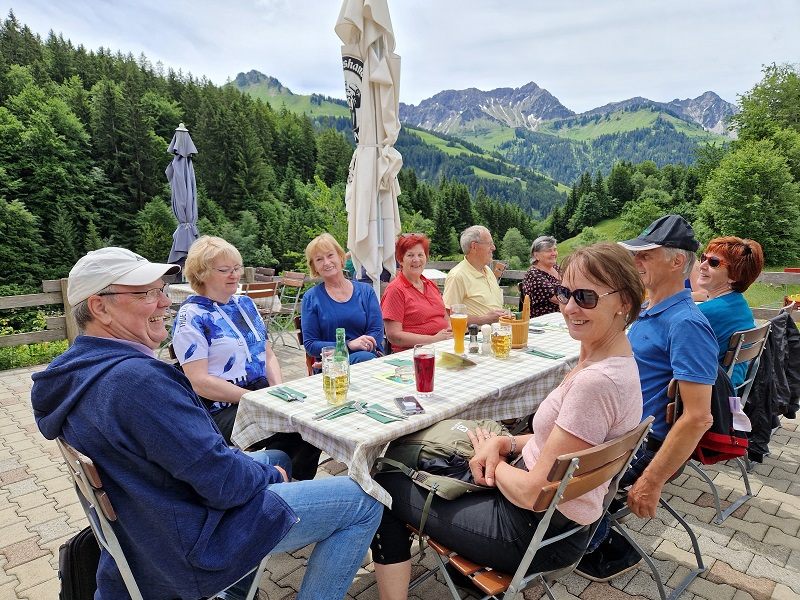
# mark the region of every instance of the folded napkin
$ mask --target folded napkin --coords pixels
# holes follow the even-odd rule
[[[267,393],[268,393],[287,402],[291,402],[297,400],[302,401],[306,396],[306,395],[284,386],[285,387],[273,387],[267,388]]]
[[[402,420],[376,411],[375,408],[380,408],[382,407],[378,404],[367,405],[367,411],[363,413],[367,416],[381,423],[386,424],[400,420]],[[338,410],[323,418],[326,420],[331,420],[356,412],[360,412],[353,406],[345,406]]]
[[[556,360],[559,359],[564,358],[565,355],[536,348],[530,348],[524,351],[532,355],[544,358]]]

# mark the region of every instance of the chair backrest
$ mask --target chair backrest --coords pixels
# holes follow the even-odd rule
[[[639,424],[635,429],[624,435],[589,449],[557,457],[548,475],[549,484],[544,487],[538,495],[533,505],[533,511],[545,511],[553,501],[565,477],[570,476],[559,502],[574,499],[592,490],[619,475],[625,470],[633,454],[638,448],[655,417],[650,416]],[[577,466],[571,474],[570,469],[575,459],[578,460]]]
[[[273,298],[277,293],[278,282],[254,282],[244,284],[242,290],[242,294],[247,296],[254,300],[256,299]]]
[[[275,268],[259,267],[255,267],[254,272],[254,282],[271,282],[275,274]]]
[[[301,322],[301,315],[295,315],[293,320],[296,331],[297,338],[300,348],[304,348],[303,343],[303,338]],[[307,373],[309,376],[313,374],[313,363],[315,362],[314,357],[307,354],[305,354]]]
[[[98,543],[110,554],[114,560],[130,595],[133,600],[142,600],[142,596],[131,571],[129,564],[110,523],[117,520],[117,515],[103,487],[99,472],[91,459],[67,443],[63,438],[59,437],[56,441],[68,467],[78,497]]]
[[[736,389],[742,403],[746,402],[760,364],[760,360],[771,330],[772,325],[769,321],[764,325],[750,329],[733,333],[730,339],[727,351],[722,359],[722,365],[730,378],[736,365],[750,361],[744,380]]]

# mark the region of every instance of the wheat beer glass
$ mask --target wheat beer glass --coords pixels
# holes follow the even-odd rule
[[[465,349],[464,343],[465,341],[465,335],[467,328],[467,319],[466,308],[464,304],[453,304],[450,308],[450,323],[453,334],[454,346],[454,352],[457,354],[465,354]]]

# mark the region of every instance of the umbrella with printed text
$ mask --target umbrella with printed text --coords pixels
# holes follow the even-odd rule
[[[362,266],[375,284],[376,293],[380,296],[380,274],[384,268],[395,273],[394,240],[401,230],[397,199],[400,192],[397,175],[402,166],[402,156],[393,146],[400,132],[399,98],[400,57],[394,52],[395,42],[387,0],[344,0],[334,29],[343,43],[341,51],[347,101],[350,109],[353,134],[357,145],[350,164],[345,199],[348,216],[348,246],[357,270]]]
[[[192,158],[197,150],[185,125],[181,122],[176,129],[167,151],[175,156],[167,167],[165,173],[171,188],[171,199],[173,212],[178,221],[178,226],[173,235],[173,242],[168,259],[169,263],[183,264],[190,247],[199,235],[197,227],[197,199],[196,182]]]

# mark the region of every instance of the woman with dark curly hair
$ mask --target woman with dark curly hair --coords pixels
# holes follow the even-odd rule
[[[760,274],[764,264],[763,250],[757,241],[730,236],[712,239],[707,245],[705,251],[698,259],[700,263],[696,284],[706,293],[708,299],[699,304],[699,308],[709,321],[719,344],[719,356],[720,362],[726,353],[731,335],[735,332],[755,327],[753,316],[743,294]],[[744,380],[747,364],[743,363],[734,368],[732,380],[734,386],[740,385]]]

